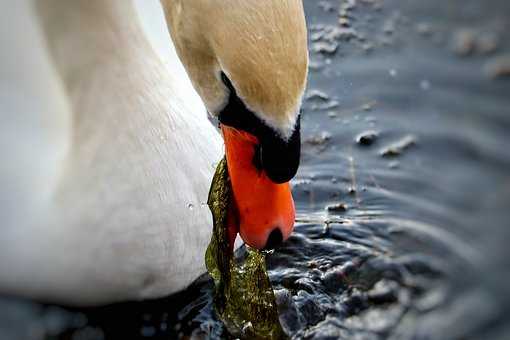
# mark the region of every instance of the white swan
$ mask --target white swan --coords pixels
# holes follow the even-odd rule
[[[147,40],[132,3],[126,0],[23,0],[0,5],[0,158],[0,292],[66,303],[87,305],[164,296],[184,288],[204,270],[203,256],[211,234],[211,217],[205,203],[213,171],[223,152],[223,143],[175,60],[166,68]],[[226,123],[242,130],[257,125],[266,134],[260,140],[285,146],[295,133],[296,120],[307,72],[306,32],[301,0],[164,0],[162,3],[177,50],[196,90],[211,114],[224,114]],[[287,179],[279,159],[262,146],[261,160],[271,178]],[[234,97],[243,105],[245,113],[226,112]],[[267,243],[267,233],[252,242]],[[250,226],[245,226],[245,237],[250,242]],[[253,112],[248,121],[237,119]]]

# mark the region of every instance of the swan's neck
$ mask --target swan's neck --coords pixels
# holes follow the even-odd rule
[[[166,121],[163,129],[162,136],[191,117],[182,117],[193,113],[204,114],[203,106],[183,71],[177,57],[173,55],[171,68],[164,68],[161,58],[155,53],[143,29],[133,3],[127,0],[95,0],[81,1],[39,0],[37,4],[53,58],[71,103],[72,129],[72,145],[86,147],[89,140],[98,141],[98,135],[109,134],[113,131],[122,131],[122,127],[131,128],[144,116],[155,114],[161,116],[161,107],[148,107],[146,95],[149,89],[156,90],[164,85],[165,91],[170,90],[173,96],[165,103],[174,109],[164,113]],[[171,46],[170,35],[163,38],[167,45]]]
[[[43,0],[37,2],[37,7],[49,45],[52,57],[72,103],[74,116],[73,123],[75,131],[87,130],[86,126],[92,121],[97,122],[98,117],[105,121],[104,110],[89,98],[91,89],[95,96],[99,95],[98,101],[107,97],[110,105],[116,105],[114,98],[123,99],[136,93],[134,90],[141,85],[139,81],[145,78],[143,73],[150,72],[156,62],[154,55],[150,53],[150,47],[140,27],[136,13],[130,1],[107,1],[99,0],[77,1]],[[92,106],[95,110],[88,110]]]

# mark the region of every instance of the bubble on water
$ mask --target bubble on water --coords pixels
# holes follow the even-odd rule
[[[430,81],[426,80],[422,80],[420,83],[420,88],[425,91],[429,90],[431,86]]]
[[[190,202],[187,206],[189,210],[193,210],[194,209],[194,205],[191,203]]]

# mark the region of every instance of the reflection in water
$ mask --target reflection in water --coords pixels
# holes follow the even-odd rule
[[[310,31],[311,58],[309,87],[302,112],[303,144],[302,165],[292,187],[299,214],[296,230],[290,240],[268,258],[269,274],[275,288],[282,326],[291,337],[310,339],[372,339],[385,338],[412,339],[505,338],[508,328],[506,315],[510,312],[508,230],[510,191],[510,154],[507,149],[510,130],[510,82],[505,78],[505,59],[510,47],[505,39],[510,28],[510,3],[504,0],[478,1],[472,0],[430,1],[378,0],[322,1],[304,0]],[[185,292],[159,301],[118,305],[75,312],[54,307],[35,306],[31,314],[45,316],[32,322],[43,328],[53,324],[56,333],[70,327],[64,335],[98,334],[173,338],[192,335],[215,339],[224,336],[224,328],[213,314],[211,305],[212,283],[204,276]],[[12,308],[26,312],[22,304],[13,301]]]

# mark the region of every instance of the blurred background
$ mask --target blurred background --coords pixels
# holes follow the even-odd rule
[[[299,339],[505,339],[510,336],[510,255],[507,242],[510,238],[510,62],[510,2],[506,0],[304,0],[309,32],[310,64],[309,83],[303,105],[302,121],[303,137],[302,166],[292,184],[298,215],[296,231],[287,243],[268,257],[268,267],[280,309],[280,321],[289,336]],[[205,275],[185,292],[161,300],[82,309],[43,304],[10,296],[0,297],[0,339],[190,338],[224,338],[225,330],[212,311],[212,284]],[[136,5],[143,26],[154,48],[171,71],[185,72],[175,59],[159,4],[156,0],[136,0]],[[8,148],[9,136],[0,136],[0,151]],[[0,111],[9,108],[5,101],[0,103]]]

